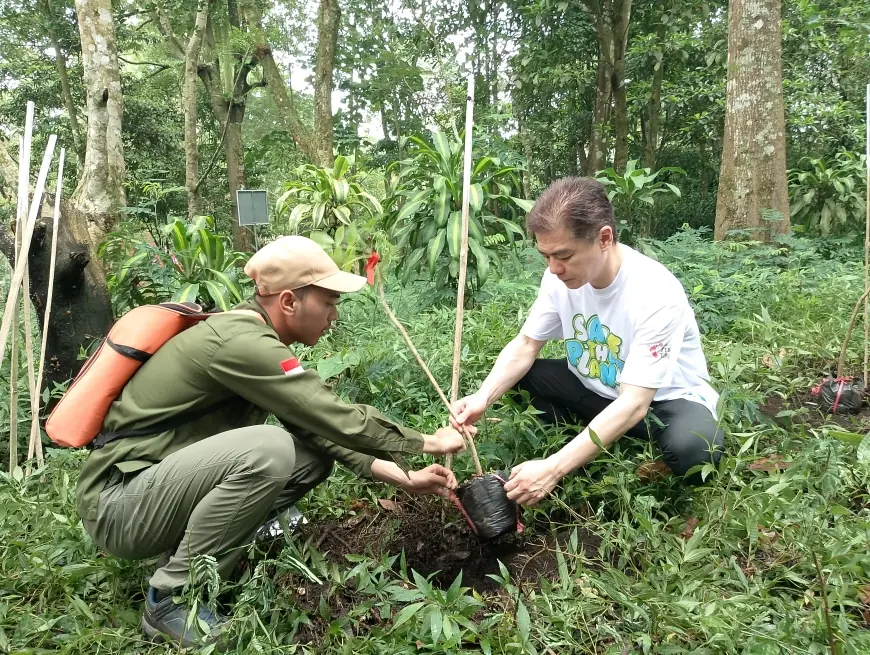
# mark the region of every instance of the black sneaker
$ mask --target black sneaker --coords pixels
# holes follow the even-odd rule
[[[217,650],[223,650],[224,644],[218,643],[226,621],[225,617],[215,615],[202,603],[197,614],[198,621],[191,627],[187,627],[188,608],[175,603],[171,596],[158,600],[156,588],[151,587],[147,593],[145,608],[140,624],[143,632],[149,639],[161,642],[167,640],[177,643],[186,648],[195,648],[217,643]],[[202,623],[208,626],[209,632],[206,636],[202,634]]]

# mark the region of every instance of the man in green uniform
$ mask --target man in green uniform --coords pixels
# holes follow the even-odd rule
[[[449,470],[437,465],[408,472],[403,456],[421,453],[444,454],[464,450],[463,438],[451,428],[442,428],[429,436],[395,423],[372,406],[347,404],[322,383],[316,371],[304,369],[288,346],[296,342],[313,346],[337,318],[336,304],[341,293],[358,291],[365,285],[365,278],[340,271],[328,255],[312,240],[296,236],[277,239],[251,257],[244,271],[257,283],[256,299],[208,319],[172,338],[140,368],[111,407],[79,478],[76,502],[86,530],[99,547],[120,558],[141,559],[172,551],[170,559],[152,575],[141,626],[148,637],[165,636],[186,646],[204,642],[185,628],[188,610],[171,599],[189,578],[191,557],[200,554],[214,555],[223,578],[231,572],[243,546],[251,541],[259,527],[327,478],[336,459],[361,476],[395,484],[411,492],[447,494],[457,483]],[[198,614],[211,630],[205,641],[217,641],[223,621],[203,607]],[[263,424],[271,413],[286,429]]]

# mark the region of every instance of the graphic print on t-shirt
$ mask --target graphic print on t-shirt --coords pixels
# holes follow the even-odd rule
[[[567,359],[582,377],[598,380],[603,384],[611,388],[616,388],[618,375],[624,367],[624,360],[619,358],[623,337],[613,334],[608,326],[602,324],[597,314],[586,320],[583,314],[576,314],[573,320],[574,338],[566,340]]]

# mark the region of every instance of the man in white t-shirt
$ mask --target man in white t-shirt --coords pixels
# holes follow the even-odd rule
[[[565,475],[593,460],[600,451],[589,434],[591,429],[605,447],[626,434],[655,439],[670,470],[680,476],[699,464],[719,462],[723,440],[716,416],[718,395],[710,385],[697,323],[681,283],[663,265],[617,241],[612,207],[603,185],[591,178],[565,178],[552,183],[539,198],[527,218],[527,225],[547,263],[537,298],[519,334],[501,351],[490,373],[477,392],[454,403],[455,424],[473,425],[488,407],[512,387],[529,392],[531,402],[547,423],[568,423],[580,418],[588,427],[557,452],[544,459],[526,461],[514,467],[506,487],[508,497],[524,505],[534,505],[551,492]],[[549,339],[565,340],[566,359],[536,359]],[[697,484],[702,480],[697,471],[686,479]]]

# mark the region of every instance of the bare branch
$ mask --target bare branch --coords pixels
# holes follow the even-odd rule
[[[162,63],[147,61],[137,61],[129,60],[122,56],[118,54],[118,59],[126,63],[133,65],[150,65],[162,68],[162,69],[169,68],[170,65]]]
[[[157,23],[158,29],[161,33],[166,38],[170,53],[172,57],[184,61],[184,49],[179,40],[175,34],[170,21],[167,15],[159,5],[155,4],[154,9],[156,13]]]

